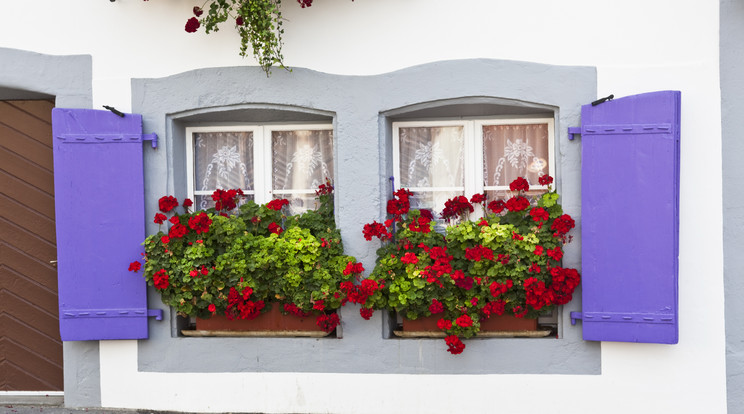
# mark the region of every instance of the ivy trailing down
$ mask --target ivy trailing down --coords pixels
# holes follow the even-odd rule
[[[281,0],[208,0],[201,6],[193,6],[194,17],[188,19],[185,26],[186,32],[193,33],[203,26],[206,33],[219,31],[219,25],[227,21],[234,22],[234,26],[241,38],[240,55],[245,57],[250,51],[266,73],[270,74],[271,67],[277,65],[285,69],[282,52],[283,20],[281,10]],[[313,0],[296,0],[302,8],[311,6]]]

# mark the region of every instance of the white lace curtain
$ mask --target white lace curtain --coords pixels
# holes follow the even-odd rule
[[[414,207],[432,209],[437,212],[441,211],[446,200],[464,192],[463,164],[464,142],[464,127],[458,126],[424,127],[403,127],[399,129],[399,143],[400,183],[396,183],[397,188],[415,188]]]
[[[314,207],[313,201],[317,187],[333,176],[333,130],[305,130],[273,131],[267,126],[263,136],[271,141],[271,145],[265,145],[270,154],[255,154],[267,162],[271,158],[272,183],[264,183],[264,188],[273,190],[273,198],[290,198],[293,213],[300,212]],[[215,189],[229,189],[238,188],[248,191],[254,190],[254,137],[252,132],[241,132],[221,131],[194,133],[194,170],[196,201],[198,208],[205,209],[214,205],[210,195]],[[265,193],[263,199],[270,198]]]
[[[483,125],[483,165],[464,166],[464,140],[477,138],[464,136],[464,129],[463,125],[445,126],[416,126],[399,128],[399,164],[400,176],[395,186],[415,189],[414,207],[432,209],[438,213],[442,211],[445,200],[465,193],[464,176],[468,174],[474,174],[474,169],[482,168],[484,173],[484,183],[489,199],[508,197],[508,185],[519,176],[525,177],[531,185],[538,185],[538,177],[548,173],[549,146],[548,123],[533,124]]]
[[[216,189],[232,189],[253,190],[254,163],[253,158],[253,132],[229,132],[210,132],[194,133],[194,168],[195,190],[212,192]],[[195,203],[198,208],[205,209],[214,205],[211,196],[197,193]]]
[[[549,147],[548,124],[514,124],[512,125],[488,125],[483,127],[484,174],[485,186],[495,186],[506,187],[515,179],[520,176],[526,178],[531,185],[536,186],[540,176],[549,172]]]

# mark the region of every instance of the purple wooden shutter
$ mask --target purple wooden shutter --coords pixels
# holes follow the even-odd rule
[[[143,276],[128,271],[128,263],[141,258],[141,246],[145,233],[142,146],[142,120],[140,115],[126,114],[123,118],[107,111],[55,108],[52,112],[54,143],[55,195],[61,340],[141,339],[148,337],[146,295],[146,284]]]
[[[594,106],[587,105],[582,108],[582,303],[583,336],[585,340],[660,343],[678,343],[678,247],[680,135],[680,91],[662,91],[626,97]]]

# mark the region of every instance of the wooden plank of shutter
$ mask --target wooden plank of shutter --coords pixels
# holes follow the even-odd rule
[[[54,108],[52,115],[55,180],[60,330],[62,340],[141,339],[148,337],[147,323],[146,286],[144,278],[128,271],[129,262],[141,257],[141,244],[145,236],[141,115],[127,114],[122,118],[108,111]]]
[[[583,336],[585,340],[660,343],[678,343],[678,261],[680,130],[680,91],[662,91],[626,97],[594,106],[587,105],[582,108],[582,303]]]

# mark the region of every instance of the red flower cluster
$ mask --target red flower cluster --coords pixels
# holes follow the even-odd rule
[[[275,234],[280,235],[283,231],[283,229],[278,225],[274,222],[273,222],[269,224],[268,229],[270,232]]]
[[[163,224],[163,223],[167,218],[168,217],[161,213],[157,213],[154,218],[153,222],[157,224]]]
[[[486,200],[486,195],[483,193],[478,193],[480,194],[475,194],[471,197],[470,202],[473,204],[484,203]]]
[[[509,199],[506,203],[506,208],[510,211],[516,212],[524,210],[530,206],[529,200],[524,197],[520,196],[516,196]]]
[[[487,317],[489,317],[493,314],[499,315],[503,315],[505,308],[505,303],[502,299],[497,301],[491,302],[486,303],[482,310],[483,314]]]
[[[472,326],[473,322],[472,318],[468,315],[467,314],[463,314],[456,319],[455,323],[459,326],[465,328]]]
[[[360,308],[360,315],[363,319],[368,320],[371,318],[374,312],[374,309],[370,308]]]
[[[344,269],[343,274],[348,276],[348,275],[353,273],[356,274],[360,274],[360,273],[364,272],[363,264],[361,263],[354,263],[350,261],[347,264],[346,268]]]
[[[265,306],[264,301],[260,300],[255,302],[249,299],[253,292],[253,290],[249,287],[245,287],[240,294],[236,288],[231,286],[228,296],[228,304],[225,313],[228,320],[239,319],[244,319],[248,320],[256,318]]]
[[[513,181],[510,185],[510,190],[513,191],[528,191],[529,189],[529,184],[527,180],[522,177],[519,177]]]
[[[325,315],[325,314],[318,316],[316,323],[320,328],[322,330],[329,333],[333,331],[340,323],[339,316],[335,313],[331,313],[333,314]]]
[[[183,201],[182,206],[187,209],[190,207],[193,206],[193,202],[191,199],[187,198]]]
[[[450,274],[451,279],[454,281],[456,286],[461,288],[465,290],[470,290],[473,286],[474,282],[473,278],[469,276],[465,276],[464,272],[458,269]]]
[[[388,240],[392,238],[392,234],[388,230],[386,226],[381,223],[374,221],[371,223],[365,224],[363,230],[363,234],[366,240],[370,241],[373,237],[377,237],[381,240]]]
[[[312,1],[314,0],[297,0],[298,2],[301,6],[301,8],[309,7],[312,5]]]
[[[550,176],[546,174],[539,177],[539,184],[542,185],[550,185],[552,182],[553,184],[553,177]]]
[[[198,17],[202,15],[203,14],[203,10],[199,7],[198,6],[194,6],[193,9],[193,14]]]
[[[388,213],[399,217],[400,215],[407,214],[410,209],[410,201],[409,199],[412,194],[409,190],[402,188],[394,192],[394,199],[388,201],[387,208]]]
[[[446,201],[444,210],[442,212],[441,217],[444,219],[448,219],[452,218],[457,217],[463,213],[468,212],[474,212],[474,207],[468,200],[465,196],[458,196],[453,198]]]
[[[496,214],[498,214],[502,212],[506,206],[504,202],[501,200],[493,200],[495,201],[491,201],[488,205],[488,209],[492,212]]]
[[[497,297],[500,295],[504,294],[513,287],[513,282],[511,279],[507,279],[505,283],[501,284],[495,281],[490,284],[489,289],[491,293],[493,297]]]
[[[185,31],[189,33],[193,33],[197,31],[197,30],[200,26],[200,23],[196,17],[191,17],[191,18],[187,20],[185,27]]]
[[[309,313],[307,312],[302,311],[295,303],[286,303],[283,305],[283,309],[287,312],[296,316],[301,317],[305,317],[309,316]]]
[[[469,260],[475,261],[477,262],[483,259],[488,260],[494,260],[494,254],[492,249],[479,245],[472,248],[466,248],[465,253],[465,258]]]
[[[415,253],[411,252],[407,252],[401,257],[400,261],[407,264],[415,264],[419,262],[418,258]]]
[[[546,221],[549,219],[549,215],[548,211],[547,211],[541,207],[536,207],[538,208],[533,208],[529,213],[533,220],[533,221],[538,222]]]
[[[159,199],[159,207],[160,211],[165,212],[169,212],[179,205],[179,204],[176,198],[172,196],[164,196]]]
[[[450,335],[445,338],[445,341],[448,347],[448,352],[454,355],[462,353],[465,347],[464,343],[455,335]]]
[[[554,236],[558,237],[564,235],[573,228],[575,227],[575,222],[568,214],[564,214],[559,217],[555,219],[555,220],[551,226],[551,230],[554,230],[555,232]]]
[[[202,212],[188,219],[188,226],[198,234],[205,233],[209,232],[209,228],[212,223],[212,221],[206,213]]]
[[[533,277],[530,277],[525,280],[523,284],[525,289],[526,297],[526,304],[531,306],[535,309],[538,310],[545,306],[551,305],[553,302],[553,292],[547,288],[544,282],[540,281]]]
[[[573,292],[580,282],[580,275],[576,269],[555,267],[551,269],[550,273],[552,277],[552,282],[550,287],[554,294],[554,303],[558,305],[562,305],[571,301]]]
[[[443,312],[444,310],[444,306],[441,302],[434,298],[433,300],[432,298],[432,303],[429,307],[429,311],[433,314],[437,314]]]
[[[326,183],[324,184],[319,185],[318,190],[316,190],[316,195],[318,196],[325,195],[329,195],[333,193],[334,188],[331,183],[329,179],[326,179]]]
[[[182,224],[178,223],[171,227],[169,231],[168,236],[170,239],[174,239],[184,237],[188,232],[188,228]]]
[[[548,249],[547,251],[547,255],[551,258],[556,261],[560,261],[563,256],[563,253],[559,245],[553,249]]]
[[[218,211],[228,211],[234,209],[237,205],[237,201],[238,197],[243,196],[243,191],[240,189],[236,189],[226,190],[218,189],[213,192],[212,196],[212,200],[215,201],[215,209]]]
[[[441,330],[445,331],[451,329],[453,325],[451,320],[442,318],[440,318],[437,322],[437,327]]]
[[[153,275],[153,279],[154,285],[156,289],[165,289],[169,287],[169,276],[163,268]]]
[[[430,223],[431,219],[421,216],[409,224],[409,228],[411,231],[425,233],[429,233],[431,229]],[[428,211],[427,209],[423,211]]]
[[[272,210],[278,211],[282,209],[283,206],[288,205],[289,205],[289,201],[286,199],[275,199],[270,201],[270,202],[266,204],[266,207]]]
[[[129,266],[128,271],[136,272],[140,270],[141,268],[141,263],[138,261],[133,261],[135,262],[131,262]]]
[[[430,258],[433,260],[433,264],[425,267],[424,271],[421,272],[421,276],[425,278],[428,283],[435,283],[441,287],[442,287],[442,283],[440,280],[441,276],[452,272],[452,268],[450,264],[453,258],[453,256],[447,254],[446,247],[440,247],[436,246],[431,248],[425,245],[421,245],[422,249],[429,254]]]

